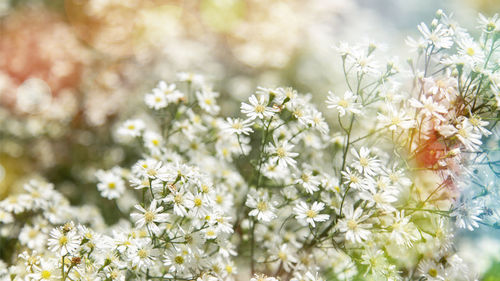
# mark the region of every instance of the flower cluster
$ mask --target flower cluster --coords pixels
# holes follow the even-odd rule
[[[0,264],[0,276],[7,280],[233,280],[245,274],[251,280],[474,280],[476,276],[455,252],[453,241],[456,228],[473,229],[484,223],[498,228],[499,211],[491,211],[498,194],[494,182],[477,176],[469,178],[480,187],[470,190],[464,187],[464,178],[477,172],[477,165],[487,164],[491,167],[497,164],[483,148],[483,140],[492,134],[498,120],[500,23],[497,18],[480,17],[481,36],[477,41],[440,10],[430,25],[419,24],[420,39],[407,39],[418,57],[409,60],[410,70],[406,71],[394,61],[382,62],[376,55],[376,44],[350,46],[344,43],[338,46],[346,83],[345,92],[330,91],[325,99],[325,114],[313,103],[311,94],[303,94],[291,88],[260,88],[241,104],[239,117],[222,116],[217,100],[219,93],[200,75],[181,73],[175,83],[161,82],[143,98],[149,112],[123,121],[116,130],[116,137],[123,146],[139,152],[140,158],[127,165],[96,171],[97,188],[103,198],[115,201],[123,216],[115,225],[106,225],[96,209],[88,206],[74,207],[50,184],[34,181],[26,185],[24,193],[11,195],[0,203],[1,236],[15,243],[14,255]]]

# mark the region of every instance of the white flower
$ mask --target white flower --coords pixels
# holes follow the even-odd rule
[[[484,15],[480,14],[478,19],[479,27],[484,31],[482,32],[491,33],[500,30],[500,19],[498,14],[496,14],[492,17],[487,19]]]
[[[50,233],[50,237],[48,240],[48,246],[51,251],[57,253],[61,256],[63,256],[69,253],[70,254],[74,252],[79,246],[80,242],[80,238],[74,229],[67,231],[64,226],[58,228],[54,228]]]
[[[186,272],[193,262],[193,256],[189,252],[187,246],[182,246],[165,252],[164,255],[164,265],[167,266],[169,272],[176,272],[176,274],[182,274]]]
[[[155,234],[159,235],[161,230],[155,223],[160,223],[168,221],[168,214],[162,213],[164,207],[160,206],[157,207],[157,201],[153,199],[147,211],[143,206],[137,205],[134,207],[141,213],[132,213],[130,217],[134,220],[137,227],[141,229],[144,225]]]
[[[463,36],[457,41],[458,47],[458,53],[468,62],[472,65],[474,65],[480,63],[484,60],[484,55],[483,51],[477,42],[476,42],[467,34]]]
[[[328,124],[325,121],[323,117],[321,112],[316,110],[314,110],[310,112],[310,122],[309,122],[312,127],[317,129],[321,134],[326,135],[328,134],[329,130]]]
[[[298,153],[294,152],[291,152],[291,150],[295,145],[289,144],[287,140],[282,141],[278,141],[276,137],[274,137],[274,144],[269,144],[268,149],[269,153],[271,154],[270,161],[282,166],[290,166],[294,167],[297,161],[292,158],[298,156]]]
[[[369,215],[363,215],[363,209],[359,208],[354,209],[352,204],[348,204],[344,206],[344,218],[338,221],[337,227],[340,232],[345,232],[346,240],[356,243],[360,243],[367,239],[371,236],[371,232],[372,224],[368,223],[362,223],[370,217]]]
[[[320,182],[316,176],[313,176],[312,172],[308,170],[303,169],[303,170],[300,176],[295,181],[296,184],[299,184],[303,186],[306,191],[307,192],[311,194],[312,194],[320,189],[319,188]]]
[[[244,103],[241,104],[241,112],[247,115],[250,120],[257,119],[255,118],[264,119],[271,117],[274,113],[274,111],[271,107],[267,107],[267,102],[264,96],[260,95],[258,99],[255,95],[252,95],[249,99],[250,104]]]
[[[472,199],[468,199],[468,200],[456,207],[451,214],[451,217],[454,217],[456,221],[456,225],[460,228],[466,228],[471,231],[479,227],[479,224],[482,220],[480,216],[483,212],[480,206],[468,202]]]
[[[153,246],[146,240],[136,240],[128,249],[128,258],[131,262],[133,266],[137,266],[141,270],[145,270],[153,266],[155,260],[156,260],[158,253],[157,249],[153,249]]]
[[[160,81],[157,85],[157,87],[152,90],[155,95],[158,93],[163,95],[167,103],[176,103],[180,100],[184,99],[184,94],[176,89],[176,85],[174,84],[168,84],[164,81]]]
[[[166,181],[174,181],[177,175],[168,171],[167,167],[163,165],[163,162],[157,160],[152,158],[148,158],[144,160],[139,160],[132,168],[133,173],[139,176],[144,178],[148,178],[152,180],[155,179],[160,179]]]
[[[407,247],[411,247],[413,242],[419,238],[417,229],[414,224],[410,221],[410,217],[404,215],[404,211],[397,212],[393,222],[391,225],[392,231],[390,234],[390,239],[394,241],[399,245],[404,245]]]
[[[164,200],[166,202],[173,203],[173,208],[174,214],[178,215],[179,216],[187,216],[188,214],[187,209],[193,208],[194,204],[194,197],[189,191],[181,190],[177,190],[179,191],[175,191],[167,196]]]
[[[242,120],[238,118],[232,118],[228,117],[224,123],[222,125],[222,129],[231,133],[232,134],[241,134],[248,135],[248,134],[253,132],[253,129],[250,127],[254,124],[253,123],[251,119]]]
[[[267,193],[262,193],[261,195],[257,194],[253,195],[249,194],[247,195],[246,206],[252,209],[249,213],[249,216],[256,217],[260,221],[269,222],[278,216],[275,214],[277,202],[270,200]]]
[[[447,109],[443,106],[434,101],[432,97],[431,96],[427,97],[423,96],[421,98],[421,102],[413,98],[409,100],[410,105],[416,108],[420,108],[422,113],[423,114],[427,117],[432,118],[430,117],[434,117],[442,121],[444,121],[445,120],[442,114],[446,114],[448,113]]]
[[[196,98],[197,96],[198,103],[203,110],[210,114],[214,115],[218,113],[220,109],[216,102],[216,98],[217,98],[219,94],[217,92],[213,92],[210,88],[204,87],[201,91],[197,91],[196,94]]]
[[[441,281],[445,279],[442,277],[443,269],[442,265],[437,265],[434,261],[430,260],[422,260],[419,264],[417,269],[421,274],[421,276],[425,277],[425,280],[434,281]]]
[[[117,132],[119,135],[127,137],[137,137],[141,135],[145,127],[145,125],[143,121],[139,119],[132,119],[124,122],[119,128]]]
[[[361,147],[361,148],[358,155],[358,153],[355,149],[351,149],[351,153],[355,156],[355,160],[352,165],[355,169],[356,168],[359,173],[362,173],[366,175],[371,176],[375,175],[376,173],[380,171],[380,160],[379,160],[374,157],[370,157],[370,151],[369,149],[365,147]]]
[[[482,121],[480,116],[474,114],[468,119],[469,123],[473,126],[476,132],[480,133],[485,136],[487,136],[491,135],[491,132],[485,128],[483,128],[489,124],[489,122],[483,120]]]
[[[33,267],[34,271],[34,273],[28,275],[30,278],[26,280],[53,280],[53,281],[57,280],[61,280],[60,271],[60,269],[56,260],[52,259],[46,259],[42,258],[39,265]]]
[[[292,247],[288,244],[282,244],[281,246],[274,251],[272,251],[276,253],[275,257],[278,258],[283,265],[285,271],[290,272],[294,265],[298,261],[296,257],[296,254],[297,250]]]
[[[111,170],[112,171],[106,171],[100,170],[96,172],[96,176],[100,182],[97,185],[97,189],[101,192],[101,196],[108,199],[115,199],[120,197],[124,193],[125,189],[125,183],[120,175],[118,175],[115,171]]]
[[[205,80],[203,75],[193,73],[189,72],[181,72],[177,74],[177,77],[179,81],[184,82],[191,83],[196,86],[200,86],[205,84]]]
[[[418,29],[421,33],[424,39],[429,44],[433,44],[436,50],[444,48],[445,49],[450,49],[453,44],[453,39],[449,36],[450,32],[449,30],[445,28],[442,24],[438,24],[435,28],[434,26],[430,31],[425,23],[421,23],[418,27]]]
[[[479,150],[480,145],[482,144],[481,139],[481,135],[478,133],[474,133],[475,129],[474,128],[468,120],[469,119],[464,119],[461,124],[457,125],[457,131],[456,135],[457,137],[460,141],[468,150],[473,152]]]
[[[374,187],[374,183],[372,178],[370,177],[364,177],[359,174],[356,170],[352,170],[348,167],[346,167],[346,171],[342,171],[341,173],[343,177],[345,180],[345,184],[349,185],[353,188],[359,190],[372,190]]]
[[[325,221],[329,219],[329,215],[325,214],[320,214],[320,213],[324,208],[325,204],[322,202],[315,202],[309,207],[305,202],[301,201],[296,205],[294,209],[293,209],[296,214],[296,218],[297,220],[301,220],[305,219],[307,223],[311,225],[313,227],[315,227],[315,222],[321,222]]]
[[[151,93],[149,93],[145,95],[144,100],[145,104],[150,108],[156,110],[158,110],[167,107],[168,104],[166,96],[163,92],[159,91],[154,91]]]
[[[12,214],[1,209],[0,210],[0,223],[4,224],[8,224],[14,222],[14,216]]]
[[[388,126],[389,130],[394,131],[399,128],[405,130],[413,127],[415,122],[408,116],[404,110],[398,111],[391,105],[388,104],[388,110],[386,114],[378,113],[377,119],[380,121],[382,126],[384,127]]]
[[[45,242],[47,237],[38,226],[33,226],[25,225],[22,229],[19,235],[19,241],[22,245],[26,245],[28,248],[33,249],[41,249],[45,246]]]
[[[375,206],[380,209],[386,212],[392,212],[396,210],[391,203],[397,202],[397,197],[393,190],[380,190],[375,193],[364,191],[360,192],[359,195],[361,199],[368,201],[367,207]]]
[[[163,146],[164,146],[163,137],[159,134],[155,132],[151,131],[146,131],[144,134],[144,145],[150,150],[152,154],[158,154]]]
[[[329,91],[329,94],[326,103],[328,108],[333,108],[339,111],[339,116],[344,116],[348,112],[355,114],[361,114],[361,105],[358,103],[356,101],[358,97],[350,91],[345,91],[343,98],[337,97],[333,92]]]

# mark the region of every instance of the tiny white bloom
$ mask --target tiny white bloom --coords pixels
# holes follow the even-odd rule
[[[305,219],[305,221],[313,227],[316,227],[315,222],[321,222],[325,221],[329,219],[329,215],[325,214],[319,214],[324,208],[325,204],[322,202],[315,202],[309,207],[305,202],[301,201],[295,206],[294,211],[296,214],[296,219],[301,220]]]

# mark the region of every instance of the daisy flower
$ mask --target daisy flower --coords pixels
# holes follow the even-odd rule
[[[33,267],[34,271],[33,273],[28,275],[31,278],[28,280],[38,280],[42,281],[47,280],[61,280],[60,272],[60,268],[57,261],[53,259],[46,259],[42,258],[39,265]]]
[[[145,127],[145,125],[143,121],[139,119],[132,119],[125,121],[119,128],[117,132],[119,135],[127,137],[137,137],[141,135]]]
[[[125,189],[125,183],[121,176],[114,171],[106,171],[100,170],[96,172],[96,176],[99,181],[97,185],[97,189],[101,192],[101,196],[108,199],[115,199],[120,197],[124,193]]]
[[[402,111],[397,111],[392,105],[388,105],[388,111],[384,114],[378,113],[377,119],[381,122],[381,126],[390,128],[388,129],[395,132],[398,128],[403,130],[411,128],[414,126],[415,121],[408,116],[407,116],[405,111],[401,110]]]
[[[347,204],[344,208],[344,218],[338,221],[337,227],[340,232],[345,232],[346,240],[356,243],[360,243],[367,239],[371,236],[371,232],[372,224],[368,223],[362,223],[370,217],[369,215],[363,215],[363,210],[357,207],[355,211],[352,204]]]
[[[264,119],[271,117],[274,113],[274,111],[271,107],[267,107],[267,102],[264,96],[262,95],[258,98],[254,95],[252,95],[249,99],[250,104],[244,103],[241,104],[241,112],[247,115],[250,120],[257,119],[255,118]]]
[[[475,129],[473,125],[467,120],[469,119],[464,119],[461,124],[457,125],[457,129],[456,136],[465,147],[467,149],[470,151],[477,151],[482,143],[481,140],[481,136],[480,134],[475,132]]]
[[[374,157],[370,157],[370,151],[369,149],[365,147],[361,147],[359,154],[355,149],[351,149],[351,153],[355,156],[355,160],[352,165],[359,173],[362,173],[366,175],[371,176],[375,175],[376,173],[380,171],[380,160],[379,160]]]
[[[217,92],[213,92],[210,88],[204,87],[201,91],[197,91],[196,94],[196,98],[197,96],[198,103],[203,110],[208,113],[214,115],[218,113],[220,109],[216,102],[216,98],[217,98],[219,94]]]
[[[154,91],[151,93],[149,93],[145,95],[144,100],[145,104],[150,108],[156,110],[163,109],[161,108],[166,108],[168,104],[167,99],[165,94],[160,91]]]
[[[222,130],[226,131],[232,134],[241,134],[248,135],[254,131],[251,127],[253,124],[252,120],[248,119],[244,120],[242,120],[238,118],[232,118],[228,117],[224,123],[222,125]]]
[[[311,225],[313,227],[315,227],[315,222],[321,222],[325,221],[329,219],[329,215],[325,214],[320,214],[320,213],[324,208],[325,204],[322,202],[315,202],[309,207],[305,202],[301,201],[296,205],[294,209],[293,209],[296,214],[296,216],[295,216],[297,220],[301,220],[305,219],[307,223]]]
[[[147,211],[142,205],[135,205],[135,208],[141,213],[132,213],[130,217],[134,220],[137,227],[141,228],[145,226],[157,235],[160,234],[160,228],[155,224],[165,222],[168,220],[168,214],[162,213],[164,207],[160,206],[157,207],[157,201],[153,199]]]
[[[278,216],[275,214],[277,202],[270,200],[267,193],[264,193],[259,195],[260,194],[253,195],[249,194],[247,195],[246,206],[252,209],[249,213],[249,216],[256,217],[260,221],[269,222]]]
[[[274,144],[269,144],[268,151],[272,156],[270,157],[270,161],[276,163],[281,166],[290,166],[295,167],[296,161],[292,158],[298,156],[298,153],[294,152],[291,152],[291,150],[295,145],[289,144],[287,140],[282,141],[278,141],[276,137],[274,137]]]
[[[326,103],[328,108],[333,108],[339,111],[339,116],[344,116],[347,112],[355,114],[361,114],[361,105],[355,101],[359,98],[350,91],[345,91],[343,98],[337,97],[333,92],[329,91],[329,94]]]
[[[320,182],[316,176],[313,176],[312,172],[308,170],[303,170],[300,176],[295,180],[295,184],[299,184],[303,186],[306,191],[307,192],[311,194],[312,194],[320,189],[319,188]],[[292,176],[296,177],[298,176],[294,175]]]
[[[421,33],[424,39],[429,44],[434,45],[436,49],[449,49],[453,45],[453,41],[449,34],[449,30],[441,24],[439,24],[435,27],[430,30],[425,23],[421,23],[418,27],[418,29]]]
[[[164,96],[167,103],[175,103],[184,98],[184,94],[176,89],[176,85],[174,84],[168,84],[164,81],[160,81],[154,89],[152,90],[154,94],[158,93],[163,95]]]
[[[47,242],[49,249],[53,252],[58,253],[61,257],[69,253],[70,254],[74,252],[78,248],[80,244],[80,238],[77,234],[75,230],[66,231],[65,227],[61,227],[55,228],[50,232],[50,237]]]
[[[128,252],[127,258],[132,262],[132,266],[137,266],[140,270],[145,270],[153,266],[158,254],[156,248],[155,250],[149,241],[145,240],[135,240],[133,244],[129,247]]]

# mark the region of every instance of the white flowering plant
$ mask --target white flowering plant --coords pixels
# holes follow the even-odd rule
[[[239,117],[222,116],[217,101],[219,95],[201,76],[181,73],[175,83],[160,82],[144,99],[149,113],[124,121],[116,131],[117,139],[125,146],[140,151],[141,158],[131,165],[96,171],[97,189],[102,197],[116,202],[124,217],[115,225],[106,225],[97,208],[88,205],[74,206],[50,184],[34,180],[25,186],[25,193],[11,195],[0,203],[2,245],[8,245],[10,256],[4,255],[0,268],[1,280],[355,280],[476,280],[477,276],[455,252],[453,236],[457,228],[475,229],[481,224],[498,227],[498,187],[496,183],[498,162],[482,142],[488,138],[498,142],[498,113],[500,78],[500,22],[497,16],[490,18],[480,16],[480,37],[476,40],[441,10],[430,25],[419,24],[420,38],[407,40],[416,53],[407,70],[393,61],[383,62],[376,55],[376,45],[350,46],[344,43],[338,46],[347,88],[343,95],[331,90],[325,98],[325,116],[312,101],[312,94],[302,94],[291,88],[260,88],[241,105]],[[490,180],[478,176],[476,166],[489,166]],[[468,180],[474,182],[475,188],[469,188]]]

